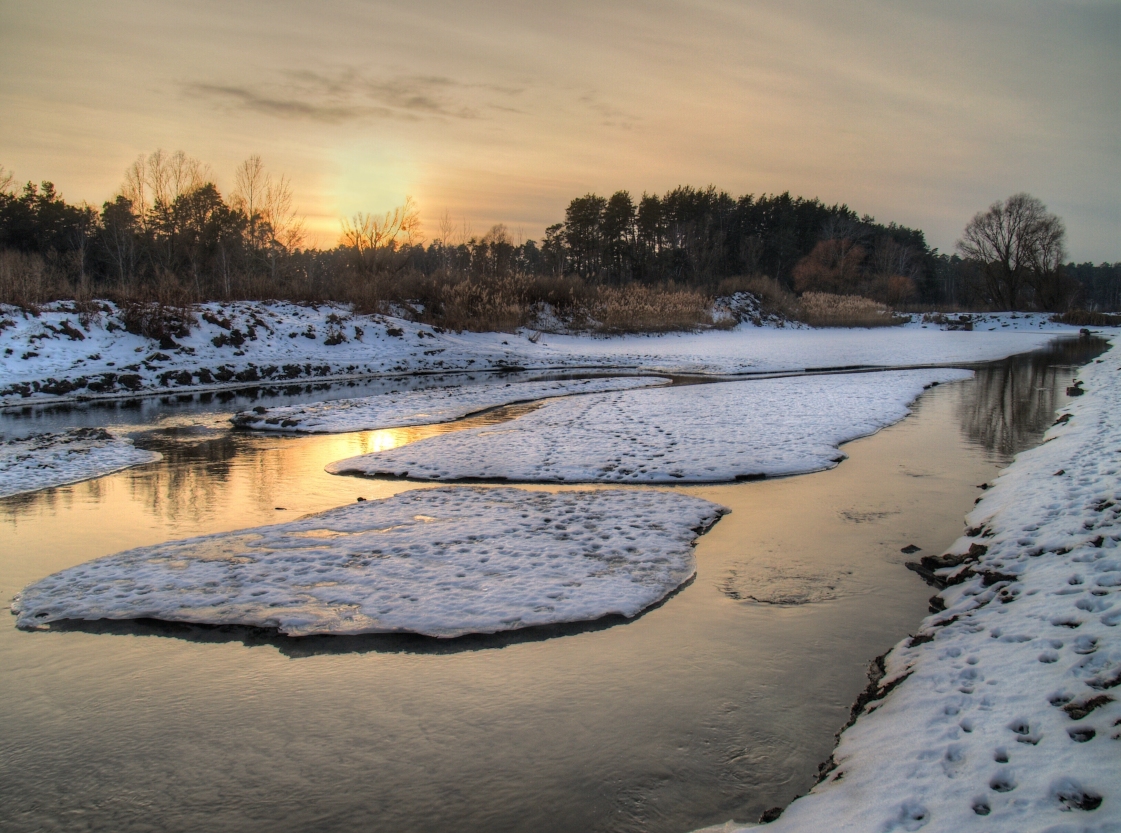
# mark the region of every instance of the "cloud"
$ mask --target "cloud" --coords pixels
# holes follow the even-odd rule
[[[182,89],[189,96],[206,100],[223,107],[238,107],[279,118],[335,123],[380,119],[418,120],[428,118],[465,120],[484,118],[492,111],[520,112],[513,104],[524,88],[476,83],[462,83],[448,77],[435,75],[409,75],[381,78],[365,76],[351,68],[329,73],[302,70],[285,72],[279,81],[255,85],[197,82],[185,84]]]
[[[374,117],[388,118],[394,115],[389,108],[315,102],[292,97],[280,97],[263,93],[247,87],[200,83],[193,83],[185,86],[186,93],[195,97],[204,98],[225,106],[234,105],[253,111],[281,118],[313,120],[328,123],[339,123]]]

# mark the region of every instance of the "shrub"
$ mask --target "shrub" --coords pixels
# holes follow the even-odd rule
[[[505,276],[489,278],[469,278],[453,283],[444,284],[438,294],[438,309],[432,309],[426,317],[437,319],[434,323],[457,330],[511,332],[527,324],[530,316],[528,281],[524,275],[511,274]]]
[[[37,311],[38,306],[56,299],[69,296],[65,278],[38,254],[20,252],[13,250],[2,250],[0,254],[0,303],[10,304],[33,312]]]
[[[698,329],[712,324],[711,299],[697,290],[675,288],[672,284],[656,287],[635,284],[624,288],[600,287],[587,304],[585,316],[594,331],[605,333],[662,332]]]
[[[801,320],[815,327],[868,327],[891,326],[904,323],[907,319],[896,315],[885,305],[864,297],[849,295],[839,295],[817,292],[807,292],[801,298]]]
[[[1069,325],[1082,327],[1087,326],[1121,326],[1121,315],[1098,312],[1092,312],[1084,310],[1072,310],[1052,317],[1052,321]]]
[[[185,305],[170,305],[159,302],[141,302],[131,301],[122,303],[119,314],[120,320],[126,331],[137,335],[141,335],[165,343],[176,337],[184,337],[189,335],[191,328],[197,324],[197,320],[189,307]]]

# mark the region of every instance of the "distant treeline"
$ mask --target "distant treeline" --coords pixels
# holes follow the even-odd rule
[[[118,193],[99,208],[68,203],[49,182],[19,186],[0,166],[0,301],[32,305],[63,297],[102,295],[169,300],[244,299],[343,300],[373,308],[395,302],[437,302],[445,288],[514,276],[548,286],[541,298],[589,287],[678,286],[714,295],[737,285],[735,278],[767,279],[785,291],[860,295],[897,306],[985,308],[1001,305],[982,263],[930,249],[922,231],[861,216],[848,207],[784,194],[736,197],[714,188],[678,187],[662,195],[644,194],[637,200],[624,190],[607,197],[590,194],[571,200],[563,221],[549,227],[542,241],[515,241],[501,224],[479,237],[457,230],[446,218],[429,243],[421,239],[418,215],[411,201],[384,215],[360,214],[343,221],[339,244],[330,249],[304,248],[301,223],[286,179],[271,176],[256,156],[239,165],[230,194],[222,196],[207,167],[183,154],[155,153],[132,164]],[[1063,291],[1041,299],[1028,282],[1014,303],[1027,308],[1114,310],[1121,308],[1121,264],[1067,264],[1063,269]]]

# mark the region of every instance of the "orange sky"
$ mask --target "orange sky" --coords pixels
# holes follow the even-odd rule
[[[478,236],[497,221],[528,238],[561,219],[568,200],[589,191],[662,192],[679,184],[714,185],[736,194],[791,191],[927,230],[930,243],[948,251],[972,213],[1019,190],[1037,195],[1067,222],[1070,255],[1077,260],[1121,260],[1121,3],[1064,1],[950,2],[554,2],[543,8],[515,2],[218,2],[5,0],[0,9],[0,162],[23,180],[53,179],[67,199],[101,204],[119,187],[125,167],[143,151],[180,149],[209,163],[220,188],[229,189],[235,164],[254,152],[293,182],[297,202],[321,245],[334,244],[341,215],[384,210],[413,195],[432,238],[445,211]]]

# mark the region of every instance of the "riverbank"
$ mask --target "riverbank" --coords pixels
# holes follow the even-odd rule
[[[730,330],[609,337],[537,333],[455,333],[397,318],[356,314],[346,305],[302,305],[278,302],[211,303],[138,321],[136,312],[102,301],[82,308],[62,301],[42,307],[36,316],[13,307],[0,307],[0,408],[228,389],[258,385],[280,386],[383,376],[525,369],[620,369],[662,373],[753,374],[845,367],[892,367],[986,361],[1034,349],[1055,336],[1077,334],[1078,329],[1031,314],[979,315],[968,332],[947,319],[938,324],[916,319],[901,328],[808,330],[741,324]]]
[[[1121,407],[1121,350],[1116,346],[1078,374],[1078,397],[1065,408],[1039,447],[1022,453],[992,484],[966,519],[969,529],[945,554],[920,561],[932,581],[944,587],[931,600],[932,613],[915,633],[878,661],[869,689],[854,708],[855,722],[843,732],[816,788],[790,805],[768,831],[962,830],[1023,829],[1121,831],[1121,707],[1117,692],[1121,676],[1121,518],[1121,426],[1115,417]],[[732,823],[712,830],[747,830]]]

